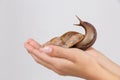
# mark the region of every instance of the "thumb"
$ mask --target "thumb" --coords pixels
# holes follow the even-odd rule
[[[76,58],[75,51],[73,49],[65,48],[59,46],[49,45],[50,46],[46,46],[43,48],[42,49],[43,52],[48,53],[48,55],[52,56],[53,57],[62,58],[67,59],[71,61],[74,61]]]

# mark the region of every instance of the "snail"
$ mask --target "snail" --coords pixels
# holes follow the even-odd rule
[[[95,27],[91,24],[85,21],[83,21],[77,16],[76,16],[80,23],[78,24],[73,24],[76,26],[80,26],[84,28],[85,30],[85,34],[80,33],[75,31],[69,31],[65,33],[59,37],[55,37],[50,40],[43,45],[44,46],[49,45],[53,45],[60,46],[66,48],[78,48],[84,50],[88,49],[90,47],[94,44],[96,40],[97,34]]]

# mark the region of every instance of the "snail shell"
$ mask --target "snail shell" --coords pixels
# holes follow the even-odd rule
[[[77,16],[76,15],[77,19],[81,22],[78,24],[74,24],[74,25],[83,27],[85,30],[85,35],[82,34],[78,32],[72,31],[67,32],[62,35],[63,36],[57,37],[56,37],[45,43],[43,46],[49,45],[53,45],[60,46],[66,48],[72,48],[70,47],[78,48],[84,50],[85,50],[92,46],[96,40],[97,34],[95,27],[91,24],[87,22],[83,21]]]

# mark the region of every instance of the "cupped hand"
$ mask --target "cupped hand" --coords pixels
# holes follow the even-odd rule
[[[106,70],[104,69],[106,68],[102,68],[100,64],[100,61],[96,60],[95,56],[94,56],[88,53],[93,51],[91,50],[93,49],[88,49],[87,51],[83,51],[79,49],[72,48],[68,49],[70,48],[64,48],[57,46],[50,45],[48,46],[43,47],[38,43],[34,40],[33,39],[29,39],[24,45],[28,52],[33,57],[36,62],[52,70],[61,75],[67,75],[80,77],[91,80],[100,80],[105,79],[103,80],[107,79],[111,80],[112,78],[109,79],[109,75],[110,76],[114,78],[116,78],[116,76],[111,73],[110,73]],[[101,77],[104,76],[106,77]]]

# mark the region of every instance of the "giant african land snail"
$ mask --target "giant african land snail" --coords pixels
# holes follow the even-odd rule
[[[61,36],[60,37],[56,37],[45,43],[43,46],[49,45],[53,45],[60,46],[65,48],[69,48],[73,47],[74,48],[78,48],[84,50],[85,50],[92,46],[96,40],[97,34],[95,27],[91,24],[87,22],[83,21],[77,16],[76,16],[80,22],[79,24],[75,24],[76,26],[80,26],[84,28],[85,30],[85,35],[82,34],[78,32],[72,31],[67,32]]]

